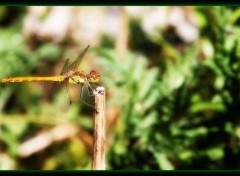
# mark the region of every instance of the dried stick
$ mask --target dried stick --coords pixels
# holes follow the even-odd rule
[[[78,127],[72,124],[64,123],[53,128],[52,130],[44,132],[34,137],[23,143],[19,146],[18,151],[19,156],[24,158],[27,157],[31,156],[31,155],[43,150],[51,145],[55,142],[63,141],[70,138],[74,136],[78,133],[79,129]]]
[[[92,170],[105,170],[105,90],[103,87],[99,87],[95,90],[98,92],[95,92],[95,108],[96,110],[94,114],[94,132],[93,151],[92,166]]]

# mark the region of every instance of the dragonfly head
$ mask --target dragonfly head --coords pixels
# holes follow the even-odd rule
[[[88,81],[91,83],[95,84],[99,82],[100,80],[100,74],[97,72],[93,70],[93,71],[90,72],[87,76]]]

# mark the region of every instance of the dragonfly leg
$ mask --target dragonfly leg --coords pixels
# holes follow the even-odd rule
[[[87,88],[89,96],[95,96],[93,92],[93,88],[89,85],[91,84],[88,84],[88,90]]]

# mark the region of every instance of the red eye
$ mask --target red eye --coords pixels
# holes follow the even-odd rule
[[[99,73],[93,70],[93,72],[92,70],[89,74],[89,78],[93,79],[92,80],[92,81],[97,82],[99,81],[100,77]]]
[[[93,78],[99,77],[98,76],[99,74],[95,71],[91,71],[91,73],[90,73]]]

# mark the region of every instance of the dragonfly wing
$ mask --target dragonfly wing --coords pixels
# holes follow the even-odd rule
[[[62,68],[60,76],[61,75],[62,75],[67,72],[68,72],[69,63],[69,59],[67,59],[64,64],[63,68]],[[63,83],[55,82],[53,84],[52,92],[56,92],[56,90],[58,90],[60,86],[63,86]],[[64,84],[66,84],[65,82]]]
[[[64,81],[63,83],[57,84],[55,83],[53,86],[54,89],[57,89],[60,85],[64,84],[58,93],[57,100],[58,105],[60,105],[60,108],[65,111],[67,111],[68,110],[71,103],[72,103],[69,92],[69,86],[68,81]],[[85,54],[90,46],[89,44],[82,52],[76,60],[70,65],[69,64],[69,59],[66,60],[64,64],[63,68],[61,72],[61,75],[63,75],[68,72],[68,71],[77,69],[77,68],[80,64]],[[83,85],[81,89],[81,100],[88,105],[94,108],[94,97],[91,97],[89,94],[88,86],[87,85]],[[88,91],[87,93],[83,93],[87,90]],[[83,95],[86,94],[87,96]]]
[[[69,59],[67,59],[64,64],[62,71],[61,70],[61,75],[62,75],[67,72],[68,72],[69,68],[68,70],[69,63]]]
[[[94,95],[92,91],[94,90],[88,86],[90,85],[86,83],[84,83],[81,88],[80,98],[82,102],[91,107],[95,109]]]
[[[89,44],[81,53],[77,59],[68,67],[69,70],[73,70],[77,69],[77,68],[80,64],[85,54],[90,46]]]
[[[59,108],[65,112],[67,112],[68,111],[70,106],[72,102],[70,96],[69,83],[68,85],[67,81],[62,84],[64,84],[58,92],[57,95],[56,99],[57,105]]]

